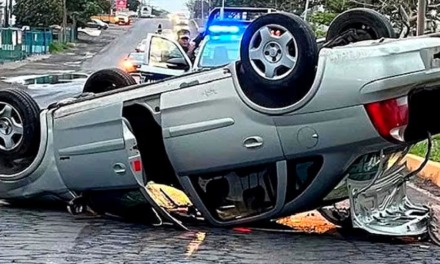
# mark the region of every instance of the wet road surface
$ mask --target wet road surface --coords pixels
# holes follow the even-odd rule
[[[116,67],[120,66],[121,60],[129,53],[134,51],[139,42],[146,38],[148,33],[153,33],[156,31],[158,24],[162,24],[163,28],[170,28],[172,23],[167,19],[138,19],[124,36],[119,37],[111,44],[106,47],[90,60],[86,61],[83,65],[83,71],[91,72],[111,67]]]
[[[239,233],[230,229],[223,229],[198,226],[193,226],[189,232],[178,231],[171,227],[152,227],[99,218],[74,218],[65,212],[51,209],[31,209],[0,207],[0,263],[321,263],[325,264],[338,263],[440,263],[440,249],[426,243],[415,243],[409,244],[392,240],[381,240],[376,237],[369,237],[364,234],[349,234],[342,232],[320,235],[255,231],[248,234]]]
[[[115,39],[101,50],[95,54],[90,54],[88,58],[71,62],[78,64],[74,72],[91,74],[92,72],[106,68],[116,67],[120,66],[121,60],[131,52],[134,52],[136,47],[140,41],[148,35],[146,34],[155,32],[159,23],[165,28],[172,28],[168,19],[138,19],[130,28],[118,27],[108,30],[124,30],[123,34]],[[81,94],[86,79],[78,79],[73,82],[57,84],[33,85],[23,85],[25,90],[37,101],[41,108],[45,108],[50,104],[66,98],[73,97]],[[11,78],[15,83],[33,77],[39,77],[56,74],[71,73],[71,70],[66,71],[56,72],[54,68],[48,67],[46,71],[42,70],[36,71],[36,74],[30,75],[28,74],[20,76],[8,76],[7,81]],[[42,63],[38,63],[40,67]],[[65,58],[60,59],[65,61]],[[32,64],[27,67],[32,67]],[[3,77],[1,73],[0,77]]]
[[[337,229],[325,234],[310,234],[294,232],[290,229],[274,230],[270,232],[255,230],[249,233],[241,233],[229,228],[215,228],[202,225],[189,225],[190,231],[179,231],[171,226],[157,227],[130,223],[107,218],[88,216],[72,216],[62,207],[12,207],[0,205],[0,263],[250,263],[295,263],[320,264],[347,263],[386,264],[418,263],[422,264],[440,263],[440,248],[428,242],[373,236],[360,231]],[[439,199],[428,196],[409,187],[409,195],[416,198],[416,202],[425,204],[438,203]]]

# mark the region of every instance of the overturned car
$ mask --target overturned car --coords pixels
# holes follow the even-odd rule
[[[183,191],[194,205],[187,213],[190,219],[203,219],[215,226],[226,226],[265,221],[317,208],[329,219],[340,225],[348,216],[352,226],[377,234],[397,236],[426,234],[430,229],[431,213],[429,207],[413,205],[406,196],[405,182],[417,172],[404,173],[404,157],[412,145],[440,132],[440,124],[430,122],[429,114],[438,112],[435,103],[440,97],[440,38],[426,37],[395,39],[386,19],[374,20],[377,26],[340,27],[340,33],[319,47],[313,33],[303,20],[292,14],[277,12],[259,17],[247,28],[241,43],[240,60],[226,67],[187,74],[152,84],[138,84],[123,71],[115,69],[99,71],[91,76],[86,85],[88,93],[50,105],[47,109],[40,110],[34,100],[22,90],[10,89],[0,91],[0,198],[10,201],[50,196],[65,200],[71,213],[79,213],[86,206],[101,214],[108,213],[138,220],[144,219],[156,224],[171,222],[183,228],[182,215],[167,210],[152,198],[151,183],[167,185]],[[326,207],[348,198],[351,202],[347,216],[340,215]],[[348,12],[362,12],[368,17],[376,13],[362,9]]]

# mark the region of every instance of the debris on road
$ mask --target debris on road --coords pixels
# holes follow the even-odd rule
[[[299,214],[284,218],[278,220],[277,223],[293,228],[295,230],[301,231],[307,233],[316,233],[321,234],[326,233],[337,228],[338,227],[329,222],[325,219],[316,211],[312,211]]]
[[[195,252],[197,252],[201,244],[202,244],[206,237],[206,233],[202,232],[196,232],[195,235],[194,239],[187,245],[186,250],[185,256],[188,258],[192,256]]]

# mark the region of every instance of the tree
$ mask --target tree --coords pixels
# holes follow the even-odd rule
[[[53,25],[60,24],[62,20],[63,4],[62,0],[17,0],[16,4],[14,8],[14,15],[16,16],[17,24],[23,25],[34,26],[32,27],[39,26],[47,27]]]
[[[127,5],[128,3],[128,9],[131,11],[137,11],[138,8],[140,4],[141,3],[137,0],[128,0]]]
[[[76,20],[77,26],[84,26],[89,21],[91,16],[94,16],[103,13],[107,12],[111,9],[111,4],[106,0],[68,0],[67,5],[68,15],[72,23]]]

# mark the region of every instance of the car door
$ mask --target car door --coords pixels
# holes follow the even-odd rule
[[[269,162],[282,159],[283,155],[276,128],[271,117],[254,111],[245,105],[237,94],[231,78],[223,78],[202,84],[204,76],[202,74],[193,86],[162,94],[161,99],[162,126],[164,139],[168,154],[176,171],[180,175],[187,175],[203,173],[210,171],[221,170]],[[217,72],[222,75],[222,69]]]
[[[232,79],[224,74],[224,69],[218,69],[201,74],[181,82],[191,86],[162,94],[160,103],[162,127],[165,149],[185,192],[189,195],[195,205],[212,224],[219,225],[239,224],[272,216],[281,210],[284,204],[287,182],[287,168],[277,131],[272,117],[252,110],[239,98]],[[216,79],[207,80],[208,74],[217,75]],[[262,201],[253,203],[248,201]]]
[[[181,75],[192,70],[192,63],[180,45],[175,41],[157,34],[148,34],[145,50],[146,54],[145,59],[145,63],[141,66],[140,71],[145,79],[145,81],[151,81],[160,80],[169,77]]]

